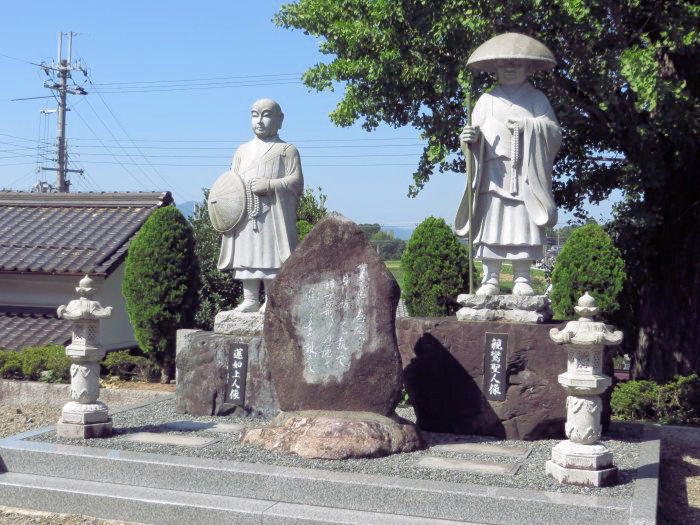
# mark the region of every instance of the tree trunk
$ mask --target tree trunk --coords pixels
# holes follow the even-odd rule
[[[166,356],[163,363],[161,370],[161,374],[160,381],[161,384],[168,384],[174,377],[175,368],[174,364],[174,360],[171,356]]]
[[[700,374],[700,206],[697,193],[691,187],[680,185],[675,191],[659,190],[665,203],[655,203],[658,207],[666,206],[663,222],[653,231],[648,232],[644,245],[638,252],[643,260],[639,261],[644,268],[642,279],[637,275],[638,302],[634,307],[638,329],[633,359],[632,377],[653,379],[660,382],[668,381],[676,375]]]

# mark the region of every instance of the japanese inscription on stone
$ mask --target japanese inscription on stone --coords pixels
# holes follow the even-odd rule
[[[325,383],[334,379],[340,381],[345,373],[350,370],[353,355],[361,351],[367,338],[367,312],[369,308],[368,289],[368,264],[361,264],[356,269],[341,276],[306,285],[300,297],[305,299],[295,304],[292,312],[294,316],[301,320],[302,327],[300,337],[304,359],[303,378],[308,383]]]
[[[248,345],[244,343],[239,343],[231,349],[229,356],[229,362],[227,383],[226,396],[225,402],[244,407],[248,352]]]
[[[507,387],[506,382],[507,348],[508,334],[485,333],[485,338],[484,361],[484,378],[483,391],[487,400],[502,401],[506,399],[506,391]]]

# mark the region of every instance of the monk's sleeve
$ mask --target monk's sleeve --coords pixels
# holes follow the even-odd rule
[[[303,177],[300,156],[297,149],[293,145],[289,145],[284,152],[283,158],[284,168],[284,176],[282,177],[270,180],[270,189],[276,192],[281,191],[290,192],[296,199],[301,195],[303,188]]]
[[[537,96],[533,107],[533,117],[525,119],[525,124],[523,132],[523,170],[526,182],[530,187],[534,198],[537,203],[534,222],[539,225],[554,225],[557,221],[557,210],[552,191],[552,173],[554,161],[561,145],[562,133],[555,115],[547,99],[541,92],[537,92]]]

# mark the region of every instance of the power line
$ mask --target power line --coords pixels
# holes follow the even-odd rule
[[[336,155],[303,155],[303,158],[356,158],[389,157],[413,157],[419,153],[411,154],[399,153],[401,154],[358,154]],[[219,158],[230,158],[230,156],[214,155],[183,155],[179,154],[161,155],[149,155],[141,154],[140,156],[145,159],[152,158],[208,158],[212,159]],[[104,153],[84,153],[81,155],[90,156],[102,156],[125,157],[133,158],[133,154],[127,153],[122,154]]]
[[[415,167],[417,163],[374,163],[352,164],[343,163],[341,164],[322,164],[304,163],[302,167],[362,167],[373,166],[377,167],[396,166],[410,166]],[[192,164],[170,163],[153,163],[154,166],[183,167],[221,167],[225,169],[231,166],[229,161],[213,164]],[[105,161],[95,161],[83,159],[80,161],[84,164],[117,164],[123,166],[127,165],[134,166],[147,166],[152,164],[141,163],[143,164],[133,163],[123,163],[116,158],[117,162]]]
[[[96,91],[103,104],[107,109],[114,120],[118,125],[137,150],[146,161],[147,163],[151,164],[149,159],[146,157],[133,140],[121,122],[117,117],[100,92]],[[151,168],[160,179],[165,183],[165,187],[172,186],[160,173],[155,166],[151,165]],[[183,196],[173,188],[173,192],[178,197],[184,200]],[[92,86],[93,85],[92,81],[89,77],[88,80]],[[126,151],[123,146],[122,149]]]
[[[111,164],[119,164],[125,171],[131,177],[147,191],[150,190],[139,179],[134,176],[131,172],[119,159],[115,157],[116,163]],[[96,140],[101,140],[94,131],[76,109],[76,114],[81,120],[92,134],[98,139]],[[103,142],[103,146],[109,151],[110,151],[108,147]]]
[[[366,138],[343,139],[291,139],[290,142],[297,144],[309,142],[368,142],[387,141],[418,140],[414,137],[395,137],[391,138],[365,137]],[[249,141],[249,138],[244,140],[222,139],[192,139],[188,140],[184,139],[130,139],[136,142],[173,143],[214,143],[241,144]],[[71,137],[71,141],[98,141],[102,142],[121,141],[118,139],[100,139],[85,137]],[[3,133],[0,133],[0,136],[3,136],[25,141],[35,142],[37,140]]]
[[[180,87],[156,87],[147,89],[131,88],[108,90],[98,90],[96,87],[95,91],[99,91],[104,94],[117,94],[140,93],[166,92],[183,91],[191,91],[217,89],[245,87],[261,87],[273,85],[279,85],[302,84],[302,81],[268,81],[263,83],[233,83],[229,84]]]
[[[122,84],[145,84],[166,83],[189,82],[193,82],[217,80],[226,80],[245,79],[260,78],[283,77],[293,76],[300,77],[302,73],[279,73],[277,74],[243,75],[239,76],[216,77],[185,79],[165,80],[143,81],[121,82],[95,83],[91,83],[95,86],[124,85]]]
[[[347,145],[325,146],[303,146],[303,150],[310,149],[326,149],[349,148],[382,148],[409,147],[424,146],[428,143],[418,143],[414,144],[386,144],[378,145],[374,144],[368,145]],[[135,146],[123,146],[123,148],[132,149],[169,150],[175,149],[180,150],[222,150],[231,151],[233,147],[229,146],[208,147],[198,146],[191,147],[175,146]],[[94,145],[79,145],[77,146],[73,146],[81,149],[88,148],[98,148],[102,146]]]
[[[87,101],[88,105],[103,126],[117,143],[117,147],[122,148],[121,144],[110,129],[96,111],[92,105],[89,101]],[[152,186],[153,188],[157,188],[158,185],[143,170],[139,169],[144,176]],[[110,155],[116,159],[120,156],[124,156],[129,157],[130,161],[134,159],[127,151],[126,155],[115,154],[110,151]],[[138,166],[136,163],[132,165]]]

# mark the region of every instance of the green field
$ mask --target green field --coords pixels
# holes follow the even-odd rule
[[[511,293],[513,285],[513,274],[512,265],[508,263],[504,263],[501,271],[500,288],[502,293]],[[531,276],[532,286],[536,294],[540,295],[544,294],[547,285],[545,280],[544,271],[537,269],[531,269]],[[403,285],[403,271],[400,260],[385,261],[385,264],[396,280],[401,288]],[[480,261],[475,261],[475,265],[480,272],[482,271],[482,265]]]

